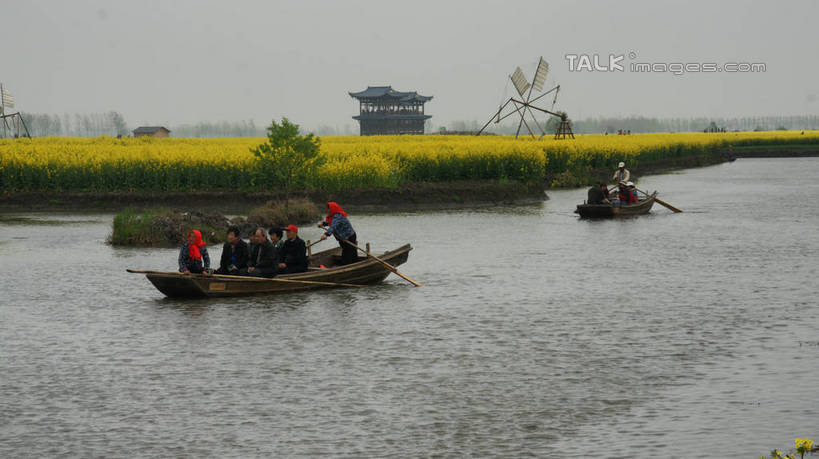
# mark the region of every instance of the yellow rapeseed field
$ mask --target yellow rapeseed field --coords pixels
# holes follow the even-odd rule
[[[328,159],[307,186],[311,188],[333,190],[392,187],[409,182],[467,180],[500,180],[536,182],[547,176],[567,172],[581,177],[591,169],[613,169],[621,159],[633,168],[640,162],[712,154],[725,151],[728,146],[806,144],[819,144],[819,131],[771,131],[767,132],[606,135],[578,135],[575,140],[537,140],[495,136],[438,136],[323,137],[320,150]],[[0,140],[0,191],[99,191],[272,190],[278,185],[258,172],[255,159],[249,150],[266,139],[262,138],[173,139],[132,138],[49,138]]]

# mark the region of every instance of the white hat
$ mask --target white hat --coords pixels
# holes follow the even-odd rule
[[[618,165],[618,167],[625,167],[625,163],[624,162],[620,162]]]
[[[630,186],[634,186],[634,183],[630,181],[625,185]]]

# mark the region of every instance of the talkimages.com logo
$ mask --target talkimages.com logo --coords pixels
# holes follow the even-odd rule
[[[568,54],[564,56],[569,65],[569,72],[618,72],[651,73],[669,73],[675,75],[682,75],[688,73],[758,73],[767,71],[766,63],[732,62],[719,63],[713,62],[645,62],[637,61],[637,55],[634,51],[627,54],[611,54],[607,55],[593,54]]]

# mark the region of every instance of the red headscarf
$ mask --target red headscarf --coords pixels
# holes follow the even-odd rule
[[[326,217],[325,221],[328,225],[332,223],[332,219],[335,214],[340,214],[346,217],[349,215],[335,202],[327,202],[328,213]]]
[[[189,256],[190,254],[191,259],[196,260],[203,259],[199,248],[207,246],[206,244],[202,239],[201,232],[197,230],[191,230],[188,234]],[[190,243],[190,237],[192,233],[194,236],[194,242]]]

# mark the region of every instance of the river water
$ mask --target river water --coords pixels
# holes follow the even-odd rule
[[[554,191],[543,205],[464,210],[351,216],[361,242],[371,241],[377,251],[412,242],[414,249],[403,271],[426,285],[416,289],[393,275],[382,285],[364,289],[319,291],[268,297],[186,301],[164,299],[143,276],[124,273],[126,268],[175,269],[176,250],[113,248],[105,244],[112,215],[5,214],[0,221],[0,457],[93,457],[181,456],[192,457],[350,456],[661,457],[757,457],[775,448],[790,448],[795,437],[819,438],[819,281],[819,159],[741,159],[734,163],[641,179],[640,185],[687,212],[677,215],[657,205],[650,216],[618,221],[581,221],[571,212],[586,190]],[[304,237],[315,240],[319,229],[304,228]]]

